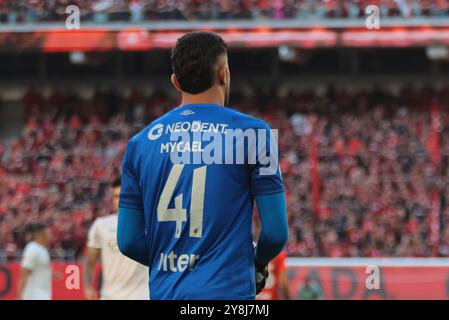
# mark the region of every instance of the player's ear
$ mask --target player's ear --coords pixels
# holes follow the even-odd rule
[[[181,87],[177,78],[175,74],[173,73],[171,76],[171,82],[174,87],[179,91],[183,91],[181,89]]]
[[[221,85],[225,85],[227,84],[229,80],[228,77],[229,73],[228,71],[228,67],[227,65],[223,65],[219,67],[218,72],[218,76],[219,84]]]

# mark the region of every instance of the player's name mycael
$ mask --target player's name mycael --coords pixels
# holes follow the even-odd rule
[[[161,123],[155,124],[148,131],[147,136],[149,140],[158,142],[161,137],[166,134],[169,135],[169,139],[160,140],[160,154],[166,153],[170,154],[170,160],[175,164],[254,164],[259,163],[265,167],[261,169],[261,174],[271,175],[275,173],[279,167],[278,154],[278,147],[277,143],[278,131],[274,129],[255,128],[237,129],[228,128],[228,124],[196,121],[190,122],[186,121],[173,123],[165,126]]]

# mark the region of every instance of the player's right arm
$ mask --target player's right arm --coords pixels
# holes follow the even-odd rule
[[[261,222],[261,230],[256,249],[256,263],[262,266],[266,266],[274,258],[281,252],[287,241],[288,232],[285,197],[284,192],[272,194],[256,196],[256,202]]]
[[[94,280],[95,265],[99,259],[101,251],[98,249],[88,248],[83,268],[84,272],[84,288],[86,299],[91,300],[98,300],[97,292],[95,289],[93,284]]]
[[[17,298],[18,300],[22,300],[23,298],[23,292],[26,285],[26,283],[30,274],[32,271],[26,268],[22,267],[20,270],[20,274],[18,284]]]
[[[17,299],[22,300],[23,298],[25,288],[29,277],[36,265],[37,261],[37,253],[32,246],[29,245],[25,247],[21,263],[20,275],[19,277],[17,295]]]
[[[260,275],[266,276],[266,267],[270,261],[274,258],[281,252],[287,241],[288,237],[288,228],[285,195],[279,165],[279,159],[277,142],[277,138],[265,122],[260,121],[257,125],[257,130],[261,129],[265,130],[265,139],[262,140],[258,135],[256,144],[257,156],[256,164],[251,168],[251,192],[255,199],[261,222],[261,229],[255,252],[255,265],[257,270],[256,277],[256,293],[263,289],[266,280]]]
[[[100,234],[98,230],[98,219],[91,227],[88,234],[87,253],[84,261],[83,270],[83,282],[86,299],[91,300],[97,300],[98,298],[97,292],[94,287],[94,279],[95,267],[100,258],[101,252],[101,243]]]
[[[257,195],[255,197],[261,223],[261,230],[257,244],[255,253],[256,279],[256,294],[260,292],[265,286],[265,279],[268,275],[267,268],[268,263],[280,253],[287,242],[288,236],[288,232],[285,197],[284,192],[264,195]]]

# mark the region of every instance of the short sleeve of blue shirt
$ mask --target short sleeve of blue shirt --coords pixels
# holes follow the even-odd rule
[[[267,123],[261,120],[259,120],[257,124],[256,152],[257,156],[255,165],[251,165],[251,183],[250,181],[251,194],[256,195],[262,195],[283,192],[284,190],[280,169],[279,162],[278,142],[277,135],[277,130],[271,130]]]
[[[119,197],[119,206],[121,207],[135,209],[139,210],[143,210],[143,206],[142,193],[140,187],[139,181],[136,174],[134,167],[133,162],[135,158],[136,146],[132,138],[128,143],[124,157],[122,165],[121,191]]]

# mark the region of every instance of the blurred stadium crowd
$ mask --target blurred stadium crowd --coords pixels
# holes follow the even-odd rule
[[[83,21],[89,21],[100,23],[115,21],[125,21],[139,22],[147,20],[164,20],[168,19],[185,20],[240,19],[293,19],[318,18],[353,18],[363,16],[365,8],[369,5],[379,5],[381,16],[400,17],[449,16],[449,0],[312,0],[187,0],[47,0],[0,0],[0,21],[12,23],[21,22],[44,22],[64,20],[67,16],[65,11],[67,6],[74,4],[79,6]]]
[[[287,253],[291,256],[344,256],[365,257],[388,256],[449,256],[449,231],[443,227],[436,237],[431,234],[429,218],[435,205],[440,212],[441,225],[449,224],[449,89],[414,89],[405,87],[395,94],[380,89],[353,93],[328,88],[324,94],[312,92],[278,94],[274,91],[256,90],[252,96],[233,94],[232,106],[247,113],[262,117],[280,131],[281,164],[287,197],[290,231]],[[87,229],[94,218],[113,212],[111,197],[107,187],[109,182],[119,174],[122,156],[130,136],[176,105],[176,101],[158,91],[148,97],[135,89],[125,100],[113,92],[97,92],[92,99],[81,99],[77,95],[55,92],[47,98],[31,89],[23,98],[26,118],[22,134],[0,148],[0,249],[13,258],[24,245],[23,231],[31,222],[46,221],[51,224],[53,233],[53,255],[80,254],[84,247]],[[431,137],[435,127],[428,105],[438,105],[438,143]],[[317,175],[311,170],[311,159],[316,159]],[[311,190],[319,183],[318,196]]]

